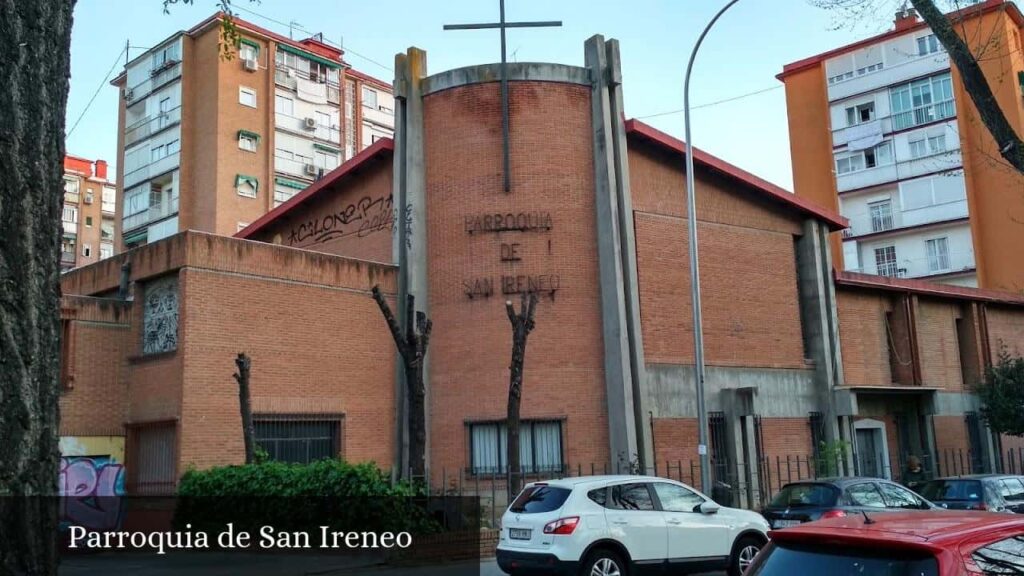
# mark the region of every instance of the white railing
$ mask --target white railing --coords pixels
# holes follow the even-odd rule
[[[907,210],[900,210],[894,205],[891,213],[875,216],[868,211],[861,211],[850,214],[843,214],[850,222],[849,228],[843,231],[843,238],[854,238],[869,234],[888,231],[898,231],[902,228],[926,224],[950,221],[968,216],[968,208],[966,199]]]
[[[933,104],[894,114],[892,117],[892,130],[901,130],[928,123],[949,118],[955,117],[956,114],[954,100],[947,101]]]
[[[962,166],[962,155],[960,149],[954,149],[943,153],[910,159],[901,159],[896,163],[836,175],[837,191],[844,192],[874,186],[898,180],[902,180],[944,171],[954,170]]]
[[[274,167],[275,171],[305,179],[311,180],[315,179],[316,175],[308,173],[306,167],[309,163],[305,161],[299,161],[286,158],[274,157]]]
[[[73,234],[71,235],[77,234],[77,222],[62,221],[63,230],[65,234]]]
[[[180,152],[175,153],[164,157],[154,162],[149,163],[134,170],[124,175],[124,188],[128,188],[136,184],[149,179],[151,175],[158,175],[178,167]]]
[[[316,123],[314,118],[314,128],[307,127],[306,118],[292,116],[281,113],[275,113],[275,127],[279,128],[336,144],[340,143],[341,132],[339,126],[328,126]]]
[[[125,131],[125,147],[129,146],[165,128],[181,122],[181,106],[145,118],[127,127]]]

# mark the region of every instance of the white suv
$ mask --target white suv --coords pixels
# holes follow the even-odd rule
[[[513,575],[543,573],[591,576],[619,576],[666,569],[672,572],[702,572],[727,568],[731,576],[740,576],[767,541],[768,523],[756,512],[721,507],[710,499],[687,485],[663,478],[639,476],[588,476],[528,484],[502,517],[497,560],[502,571]]]

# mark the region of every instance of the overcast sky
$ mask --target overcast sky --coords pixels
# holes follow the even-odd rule
[[[837,28],[832,14],[810,6],[806,0],[741,0],[721,19],[704,43],[692,78],[693,144],[790,190],[792,183],[784,92],[775,77],[783,65],[888,29],[892,14],[880,13],[875,19]],[[701,29],[726,0],[505,0],[509,20],[563,20],[563,28],[509,31],[509,59],[583,65],[583,42],[594,33],[621,40],[626,116],[639,118],[677,137],[683,134],[682,108],[683,79],[687,57]],[[239,17],[286,35],[291,21],[296,40],[322,31],[326,39],[345,45],[347,60],[357,69],[390,82],[394,54],[414,45],[427,50],[429,72],[500,60],[497,31],[442,31],[442,24],[497,20],[498,0],[360,0],[234,0]],[[67,152],[93,159],[102,158],[116,164],[117,90],[108,83],[123,68],[125,40],[132,44],[131,58],[178,30],[188,29],[217,10],[214,0],[194,0],[194,5],[172,6],[170,15],[163,13],[161,0],[77,0],[72,40],[71,87],[67,113],[68,129],[82,116],[67,142]],[[755,92],[759,93],[732,101],[708,105]]]

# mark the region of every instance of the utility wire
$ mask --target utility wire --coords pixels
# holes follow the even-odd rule
[[[114,60],[113,64],[105,77],[101,82],[83,110],[66,134],[65,138],[69,138],[86,114],[100,92],[110,79],[117,67],[122,57],[126,52],[127,48],[123,48]]]
[[[233,6],[233,8],[261,18],[267,21],[275,23],[279,25],[299,30],[306,33],[313,34],[313,32],[296,23],[286,23],[239,5],[240,6]],[[334,46],[342,50],[346,53],[349,53],[386,70],[393,72],[393,68],[382,63],[339,44],[326,38],[322,38],[323,42]]]
[[[742,99],[782,88],[784,86],[780,84],[775,86],[770,87],[747,93],[728,98],[691,107],[691,110],[694,110],[709,107],[726,103]],[[636,117],[639,119],[644,119],[668,115],[674,114],[683,113],[683,109],[674,110]]]

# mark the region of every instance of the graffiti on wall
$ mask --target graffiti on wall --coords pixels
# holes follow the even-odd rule
[[[108,456],[70,456],[60,458],[59,492],[62,497],[60,514],[61,524],[70,524],[82,526],[94,530],[112,529],[118,526],[121,514],[121,497],[125,492],[125,480],[124,467]]]
[[[303,222],[291,230],[288,237],[289,244],[294,245],[307,242],[320,243],[339,238],[351,236],[364,237],[375,232],[394,229],[396,217],[391,195],[375,198],[365,196],[337,211]]]

